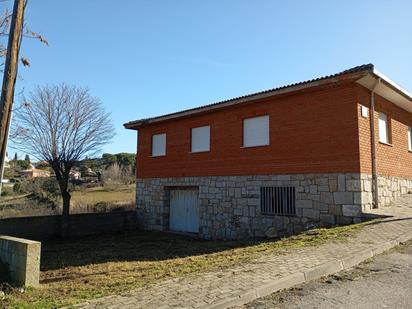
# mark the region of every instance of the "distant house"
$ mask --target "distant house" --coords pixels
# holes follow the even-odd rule
[[[81,177],[81,172],[76,170],[71,170],[69,176],[71,179],[75,180],[79,180]]]
[[[50,171],[33,168],[30,169],[24,170],[21,171],[21,177],[27,179],[31,179],[39,177],[50,177],[51,175]]]
[[[412,190],[412,95],[378,71],[371,64],[357,67],[332,75],[166,115],[129,122],[124,127],[138,131],[137,178],[136,206],[138,218],[145,229],[196,233],[205,238],[227,238],[257,237],[275,233],[279,235],[298,232],[314,224],[323,226],[359,222],[363,212],[387,205],[396,198]]]
[[[6,155],[4,159],[4,167],[6,168],[10,168],[10,161],[7,154]]]

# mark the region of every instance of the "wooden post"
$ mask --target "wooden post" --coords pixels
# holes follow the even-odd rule
[[[24,18],[24,12],[26,0],[15,0],[10,28],[7,51],[4,69],[3,81],[0,100],[0,171],[4,170],[4,164],[9,127],[14,96],[15,84],[17,75],[19,54]]]

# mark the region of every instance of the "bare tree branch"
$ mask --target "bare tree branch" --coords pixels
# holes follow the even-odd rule
[[[2,37],[7,38],[9,34],[9,31],[12,13],[10,10],[6,9],[4,12],[0,13],[0,58],[5,58],[7,51],[6,40],[1,40]],[[42,35],[28,28],[29,27],[24,23],[22,36],[25,38],[35,39],[46,45],[50,45],[46,38]],[[29,58],[23,56],[20,60],[24,66],[30,66]],[[0,60],[0,73],[3,70],[4,62]]]

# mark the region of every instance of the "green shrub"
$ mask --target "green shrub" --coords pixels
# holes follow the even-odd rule
[[[41,184],[41,188],[44,192],[45,193],[47,198],[54,201],[60,200],[59,199],[61,195],[60,188],[56,179],[54,178],[43,178],[43,180]]]
[[[22,191],[21,184],[20,182],[16,182],[13,186],[13,191],[16,193],[21,193]]]
[[[1,196],[9,196],[13,194],[12,188],[11,187],[7,187],[3,186],[2,189]]]
[[[9,196],[10,195],[9,191],[5,190],[2,190],[1,195],[2,196]]]
[[[103,213],[108,211],[107,210],[110,206],[110,204],[106,202],[99,202],[92,206],[93,212],[99,213]]]
[[[55,203],[59,201],[60,197],[60,189],[58,183],[56,179],[51,177],[40,177],[36,178],[22,182],[21,187],[21,191],[25,193],[30,194],[34,197],[41,199],[46,199],[50,201]]]
[[[38,197],[42,197],[43,193],[41,189],[40,182],[37,180],[41,178],[34,179],[30,180],[26,180],[22,182],[20,187],[22,192],[27,194],[31,194],[36,196]]]

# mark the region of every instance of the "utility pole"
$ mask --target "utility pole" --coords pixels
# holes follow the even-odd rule
[[[3,180],[2,177],[2,173],[4,169],[7,142],[11,117],[11,112],[13,104],[15,84],[17,75],[19,54],[20,46],[22,35],[24,19],[24,12],[26,0],[15,0],[10,28],[6,58],[4,68],[3,82],[1,91],[0,104],[0,170],[1,172],[0,187]]]
[[[4,155],[2,158],[1,162],[0,179],[0,197],[3,189],[3,183],[5,164],[5,158],[7,153],[8,135],[8,129],[7,132],[6,138],[4,142],[4,147],[1,147],[5,149],[4,154]],[[10,126],[10,124],[12,117],[12,111],[10,111],[10,118],[8,126]]]

